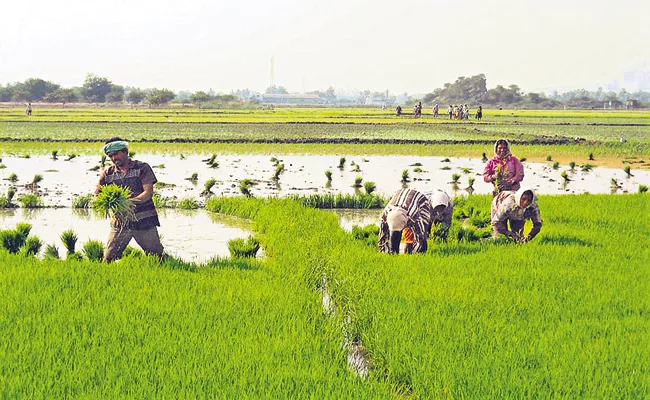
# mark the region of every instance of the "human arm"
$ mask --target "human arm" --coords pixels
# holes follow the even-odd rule
[[[143,192],[136,196],[131,199],[134,203],[143,203],[151,199],[153,195],[153,185],[152,183],[150,184],[143,184]]]
[[[102,187],[105,183],[106,170],[103,170],[100,175],[100,177],[96,186],[95,191],[95,195],[99,194],[101,190]]]
[[[492,160],[488,160],[484,169],[483,175],[485,183],[492,183],[496,177],[494,165],[494,161]]]
[[[527,242],[533,239],[541,230],[543,223],[540,213],[539,208],[535,203],[531,211],[532,213],[531,220],[533,223],[533,227],[527,236],[523,238],[523,241]]]
[[[512,178],[509,181],[510,185],[515,185],[519,183],[523,180],[524,176],[524,169],[522,164],[517,158],[513,157],[513,163],[512,161],[514,173]]]

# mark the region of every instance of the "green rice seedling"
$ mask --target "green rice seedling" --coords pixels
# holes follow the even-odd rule
[[[352,172],[361,172],[360,166],[357,164],[355,164],[351,171]]]
[[[103,259],[104,246],[102,242],[95,240],[88,240],[83,246],[82,251],[84,255],[88,260],[98,262],[102,261]]]
[[[181,153],[179,157],[180,160],[184,160],[187,158]]]
[[[6,197],[10,204],[13,199],[16,193],[16,188],[12,186],[8,188]]]
[[[201,160],[204,162],[208,165],[212,165],[215,161],[217,156],[216,154],[212,154],[208,159]]]
[[[60,257],[58,249],[54,244],[50,244],[46,246],[44,254],[45,259],[60,259]]]
[[[134,158],[134,157],[136,154],[136,152],[132,150],[131,149],[128,153],[129,158]]]
[[[165,168],[165,164],[164,163],[162,164],[157,165],[151,167],[153,168],[163,169]]]
[[[76,234],[71,228],[62,232],[60,236],[64,246],[67,251],[68,256],[75,253],[75,249],[78,238]]]
[[[409,182],[409,178],[410,178],[408,170],[403,170],[401,176],[401,182],[406,183],[404,182]]]
[[[260,247],[260,244],[258,240],[251,236],[247,237],[249,238],[244,239],[242,238],[232,239],[228,241],[227,245],[232,258],[250,258],[255,257]]]
[[[0,169],[5,169],[6,167],[6,165],[1,163],[0,164]]]
[[[354,185],[353,183],[352,187],[358,188],[362,186],[363,177],[361,176],[356,176],[354,180]]]
[[[272,180],[276,180],[275,181],[279,180],[280,176],[280,175],[283,171],[284,173],[285,167],[284,163],[279,163],[281,164],[277,164],[275,170]]]
[[[73,197],[72,202],[72,208],[79,209],[86,209],[90,207],[90,204],[93,198],[93,193]]]
[[[102,154],[101,156],[100,163],[99,163],[103,169],[105,167],[106,159],[107,161],[107,156],[106,154]]]
[[[152,197],[152,201],[153,201],[155,207],[159,209],[165,208],[169,208],[172,205],[167,197],[162,196],[158,193],[154,193]]]
[[[15,173],[11,173],[7,179],[8,180],[13,183],[14,183],[18,181],[18,178],[16,174]]]
[[[123,260],[124,258],[139,259],[143,258],[146,256],[144,252],[140,249],[135,248],[131,246],[127,246],[124,251],[122,256]]]
[[[572,172],[576,171],[575,170],[576,163],[574,161],[570,161],[572,162],[569,162],[570,171]]]
[[[30,158],[30,154],[26,153],[23,153],[21,156],[21,158],[29,159]]]
[[[29,236],[26,241],[22,249],[22,254],[26,256],[36,256],[40,252],[42,245],[42,241],[36,236]]]
[[[99,171],[102,167],[100,165],[96,165],[90,168],[89,167],[89,171]]]
[[[67,158],[66,157],[65,161],[70,161],[76,158],[77,156],[76,154],[72,153],[73,154],[69,154]]]
[[[421,173],[424,171],[419,167],[417,167],[413,169],[413,172],[416,173]]]
[[[44,206],[42,199],[35,193],[28,193],[30,194],[25,194],[19,197],[18,200],[23,208],[40,208]]]
[[[635,176],[631,173],[631,169],[630,166],[625,166],[623,169],[626,174],[626,177],[629,178]]]
[[[37,185],[39,183],[43,180],[43,176],[40,174],[36,174],[33,179],[31,183],[33,185]]]
[[[362,227],[355,225],[352,228],[350,233],[354,239],[359,241],[365,244],[371,248],[376,248],[378,241],[379,227],[375,224]]]
[[[353,166],[357,165],[356,164],[354,160],[352,161],[351,161],[350,165]]]
[[[369,159],[363,158],[362,157],[362,162],[369,162]]]
[[[451,183],[459,184],[458,183],[461,176],[460,174],[454,173],[452,174]]]
[[[415,162],[417,163],[414,163],[408,166],[415,167],[421,167],[422,165],[423,164],[419,162]]]
[[[135,219],[134,210],[134,205],[131,199],[131,193],[128,188],[120,187],[114,184],[102,186],[100,191],[91,201],[90,206],[93,210],[105,218],[113,217],[117,219],[120,223],[125,224]]]
[[[21,234],[16,228],[12,230],[0,230],[0,246],[5,249],[10,253],[14,254],[18,253],[20,249],[24,244],[27,237]]]
[[[589,153],[589,161],[595,161],[594,156],[594,154],[593,153]]]
[[[464,174],[468,174],[472,172],[472,168],[471,168],[463,167],[465,168],[461,168],[461,170]]]
[[[488,161],[488,159],[485,152],[483,152],[482,155],[482,162],[484,163]]]
[[[31,232],[32,226],[28,223],[21,222],[17,224],[15,229],[16,231],[20,236],[23,243],[27,238]]]
[[[217,161],[213,161],[212,163],[208,164],[209,167],[215,169],[219,167],[219,162]]]
[[[375,191],[376,189],[376,183],[371,181],[365,181],[363,185],[365,192],[369,195]]]
[[[558,163],[557,161],[553,163],[552,168],[555,170],[559,169],[559,161]]]
[[[569,182],[570,180],[570,179],[568,175],[567,171],[562,171],[560,175],[563,178],[564,182]]]
[[[468,177],[468,188],[472,188],[473,190],[473,185],[475,182],[475,178],[473,177]]]
[[[184,179],[191,181],[192,182],[197,182],[198,180],[198,174],[197,172],[193,172],[190,177]]]
[[[449,166],[443,166],[443,167],[439,169],[443,170],[447,171],[445,170],[451,170],[453,169]]]
[[[252,193],[250,191],[251,186],[255,185],[255,182],[252,180],[247,178],[240,181],[239,186],[240,192],[247,197],[252,197]]]
[[[521,162],[526,162],[527,160],[527,158],[525,157],[523,157],[518,160]]]
[[[273,165],[276,166],[280,163],[280,160],[279,159],[275,157],[271,157],[270,160]]]
[[[648,186],[646,185],[640,184],[638,188],[638,193],[641,194],[648,192]]]
[[[0,209],[4,209],[9,208],[11,203],[10,202],[6,197],[7,196],[0,196]]]
[[[340,157],[338,167],[339,169],[343,169],[345,165],[346,161],[346,158],[344,157]]]
[[[327,179],[328,182],[331,182],[332,180],[332,171],[328,169],[328,170],[325,171],[325,175]]]
[[[582,171],[586,172],[590,172],[595,166],[591,164],[587,163],[581,167]]]
[[[197,209],[199,208],[199,204],[197,200],[193,198],[189,197],[185,197],[185,198],[180,199],[177,204],[178,209],[190,210]]]
[[[51,159],[53,160],[57,160],[58,158],[58,150],[53,150],[51,153]]]
[[[202,195],[207,195],[212,194],[211,188],[212,189],[216,183],[216,179],[212,177],[211,176],[204,184],[204,189],[202,193]]]
[[[449,158],[444,158],[446,159],[441,160],[441,162],[446,163],[447,163],[451,162]]]
[[[547,161],[549,162],[553,160],[552,159],[551,155],[547,155],[546,160]]]
[[[622,188],[622,187],[619,182],[618,182],[616,178],[611,178],[610,183],[612,191],[613,190],[617,190]]]

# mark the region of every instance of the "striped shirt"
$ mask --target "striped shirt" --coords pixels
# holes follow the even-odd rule
[[[387,220],[387,213],[396,206],[406,211],[408,219],[406,227],[410,229],[414,235],[414,244],[413,251],[414,253],[426,251],[427,243],[432,221],[432,212],[431,205],[428,198],[420,192],[412,189],[403,189],[396,192],[383,211],[380,218],[380,227],[378,243],[380,251],[390,253],[390,232]]]

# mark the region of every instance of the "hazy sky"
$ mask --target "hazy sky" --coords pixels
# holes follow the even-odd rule
[[[103,1],[51,0],[3,0],[0,9],[0,84],[38,77],[69,87],[81,85],[88,72],[107,77],[117,84],[191,91],[212,89],[226,92],[232,89],[245,88],[262,91],[270,84],[270,58],[275,57],[275,82],[293,92],[326,88],[388,90],[394,93],[424,93],[462,76],[486,73],[488,88],[516,83],[525,91],[592,89],[621,77],[624,71],[636,68],[650,60],[650,0],[613,1],[609,0],[447,0],[443,1],[325,0],[236,0],[218,1],[196,0],[107,0]]]

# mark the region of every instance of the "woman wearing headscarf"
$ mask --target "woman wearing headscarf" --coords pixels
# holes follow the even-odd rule
[[[491,224],[493,228],[493,237],[503,234],[511,238],[516,241],[525,242],[532,240],[541,229],[542,223],[539,210],[533,190],[528,187],[523,187],[515,192],[509,191],[502,192],[495,196],[492,202],[491,215]],[[523,228],[526,219],[531,219],[533,222],[533,228],[528,236],[523,236]]]
[[[411,252],[415,253],[426,252],[427,248],[427,243],[432,221],[432,208],[429,199],[422,193],[416,190],[410,189],[403,189],[396,192],[383,211],[380,218],[380,227],[378,239],[379,251],[394,254],[399,253],[400,244],[402,237],[402,232],[407,228],[411,231],[413,235]]]
[[[494,184],[493,197],[501,192],[506,191],[517,191],[520,187],[520,183],[524,177],[524,171],[523,166],[519,160],[511,154],[508,141],[504,139],[498,139],[494,145],[495,156],[487,161],[483,174],[485,182]]]

